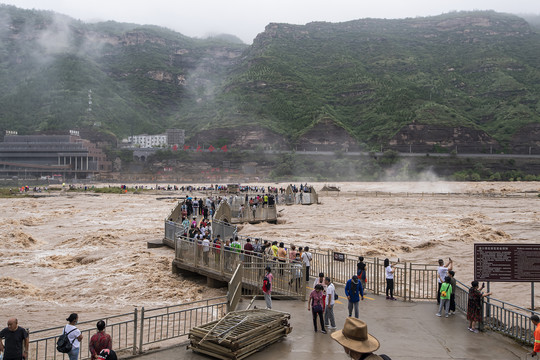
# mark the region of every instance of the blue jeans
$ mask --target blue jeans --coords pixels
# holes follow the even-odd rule
[[[80,348],[72,348],[72,349],[68,354],[69,360],[78,360],[79,356],[79,352]]]

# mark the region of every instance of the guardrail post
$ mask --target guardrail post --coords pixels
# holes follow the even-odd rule
[[[403,283],[403,291],[404,301],[407,301],[407,279],[407,264],[405,261],[404,266]]]
[[[141,312],[140,330],[139,349],[139,353],[140,355],[143,351],[143,345],[144,327],[144,307],[142,307]]]
[[[412,301],[412,268],[412,263],[409,263],[409,301]]]
[[[133,340],[133,352],[132,350],[133,355],[136,355],[137,353],[137,331],[138,321],[137,314],[138,312],[136,307],[134,310],[134,317],[133,324],[134,328],[133,333],[134,331]]]
[[[375,294],[378,295],[379,295],[379,261],[378,257],[376,258],[375,259],[375,282],[374,286]]]

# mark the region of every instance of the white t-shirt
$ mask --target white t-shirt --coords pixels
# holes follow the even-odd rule
[[[206,237],[202,242],[203,252],[207,252],[211,249],[209,247],[210,243],[208,239]]]
[[[326,291],[326,304],[329,305],[334,305],[335,303],[334,296],[335,292],[335,288],[332,282],[327,286]]]
[[[440,283],[444,282],[445,277],[446,277],[448,272],[448,268],[447,268],[443,266],[439,266],[438,269],[438,283]],[[442,282],[441,280],[442,277]]]
[[[308,267],[310,266],[310,262],[312,258],[312,254],[309,252],[304,252],[302,255],[302,259],[307,268]]]
[[[68,338],[69,341],[72,342],[72,347],[75,348],[79,348],[80,346],[80,342],[75,338],[77,338],[81,335],[81,331],[74,326],[69,324],[65,326],[65,333],[69,333]],[[75,329],[74,331],[71,330]],[[72,331],[71,333],[68,332]]]
[[[393,279],[394,277],[394,275],[392,271],[392,267],[390,265],[385,268],[386,279]]]

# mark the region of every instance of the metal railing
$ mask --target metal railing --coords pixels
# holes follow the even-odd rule
[[[534,332],[535,328],[529,318],[534,314],[540,316],[539,312],[532,311],[488,296],[482,303],[482,324],[484,328],[489,328],[529,345],[534,344]],[[458,281],[455,291],[456,308],[467,313],[469,287]]]
[[[223,296],[204,300],[145,310],[144,306],[139,312],[135,307],[133,312],[81,322],[76,325],[83,335],[80,347],[79,359],[83,360],[92,358],[88,346],[91,336],[96,333],[96,321],[103,320],[106,324],[106,332],[112,337],[112,348],[118,352],[128,352],[133,354],[142,353],[144,346],[188,335],[192,328],[217,319],[224,315],[227,310],[227,298]],[[68,359],[68,355],[57,352],[56,345],[58,338],[63,332],[64,326],[58,326],[30,332],[30,339],[29,360],[45,360]]]
[[[270,266],[273,270],[275,278],[272,287],[277,296],[297,297],[298,298],[305,299],[305,287],[291,286],[296,283],[297,279],[305,276],[305,266],[285,261],[281,262],[263,255],[247,251],[243,251],[224,244],[210,244],[205,246],[199,241],[180,236],[175,240],[175,261],[194,271],[203,272],[207,275],[213,275],[218,278],[229,281],[239,265],[243,265],[242,275],[243,294],[262,294],[261,286],[265,267]]]
[[[226,312],[235,311],[238,304],[240,300],[242,293],[243,268],[243,267],[240,263],[236,269],[228,284],[228,288],[229,290],[227,294],[227,298],[228,308]]]
[[[137,335],[137,308],[132,312],[78,323],[77,327],[81,331],[83,338],[80,344],[80,348],[79,359],[89,359],[91,356],[88,345],[91,337],[96,331],[96,324],[98,320],[103,320],[106,324],[106,332],[111,335],[113,348],[116,351],[130,350],[134,352],[137,351],[135,347]],[[63,334],[64,325],[30,332],[30,346],[29,359],[34,360],[67,359],[67,354],[57,353],[56,344],[59,336]]]
[[[140,333],[139,342],[139,353],[142,353],[144,346],[188,335],[189,331],[194,327],[202,325],[220,318],[226,313],[227,307],[227,300],[224,296],[210,299],[192,302],[186,304],[182,304],[145,310],[144,306],[141,310],[141,317],[139,329]]]

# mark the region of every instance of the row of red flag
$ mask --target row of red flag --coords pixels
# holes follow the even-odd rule
[[[222,152],[228,152],[227,145],[225,145],[220,148]],[[200,146],[202,145],[198,145],[195,151],[198,152],[202,152],[203,150],[204,149]],[[207,148],[208,151],[212,152],[217,149],[211,145]],[[184,151],[186,151],[190,149],[190,146],[188,145],[184,145],[183,148]],[[179,146],[175,145],[172,148],[173,151],[177,151]]]

